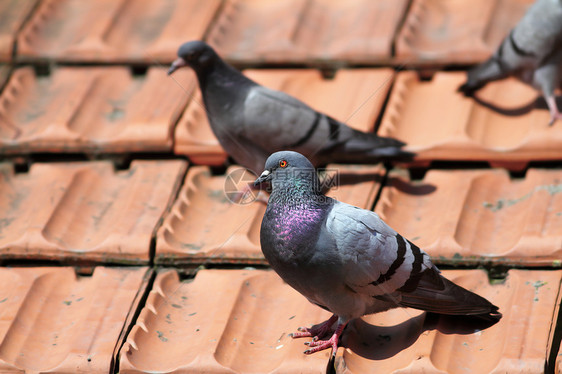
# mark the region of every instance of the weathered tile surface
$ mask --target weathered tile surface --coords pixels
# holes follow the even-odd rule
[[[285,92],[298,98],[317,110],[324,112],[335,118],[363,131],[373,131],[376,119],[380,113],[394,76],[394,72],[386,67],[381,69],[365,69],[343,70],[338,71],[333,79],[324,79],[319,71],[310,69],[304,69],[248,70],[244,72],[250,78],[267,87]],[[175,131],[175,142],[174,149],[175,153],[187,155],[192,161],[199,164],[220,165],[226,160],[226,154],[216,139],[209,125],[200,92],[190,102]]]
[[[321,373],[325,371],[329,350],[306,357],[303,353],[305,339],[293,340],[287,335],[299,326],[318,323],[329,317],[329,313],[313,305],[286,284],[273,271],[241,270],[201,270],[192,281],[181,281],[173,269],[160,273],[136,324],[133,328],[120,354],[120,373],[135,373],[143,371],[166,372],[238,372]],[[435,319],[412,309],[398,309],[355,320],[344,333],[343,343],[348,349],[339,349],[337,366],[342,372],[353,373],[375,372],[379,373],[406,372],[456,373],[471,372],[543,373],[551,327],[562,275],[562,271],[538,271],[510,270],[505,283],[490,285],[485,272],[478,270],[443,272],[449,279],[487,298],[500,307],[504,317],[499,323],[485,330],[474,332],[474,326],[453,318]]]
[[[384,188],[375,210],[389,225],[429,253],[437,261],[449,263],[476,263],[489,262],[516,265],[531,265],[560,266],[562,257],[562,169],[529,169],[523,179],[511,179],[505,170],[493,169],[489,170],[430,170],[422,181],[410,183],[407,178],[391,173],[388,186]]]
[[[49,76],[36,76],[30,67],[15,70],[0,97],[0,152],[15,153],[44,152],[109,152],[164,151],[172,149],[172,130],[187,102],[188,95],[195,87],[194,77],[191,72],[183,71],[174,79],[167,78],[165,68],[150,68],[145,76],[133,76],[127,67],[59,67]],[[179,85],[177,79],[183,79]]]
[[[80,62],[125,62],[157,64],[167,64],[175,58],[178,46],[186,41],[203,37],[220,4],[220,0],[165,0],[161,1],[141,0],[101,0],[93,1],[71,0],[42,0],[40,5],[18,36],[18,59],[27,61],[48,60]]]
[[[385,0],[378,1],[360,0],[345,1],[339,0],[293,0],[280,2],[273,0],[228,0],[217,21],[213,26],[207,39],[224,56],[231,61],[245,62],[295,63],[313,64],[339,62],[364,63],[373,63],[390,60],[392,43],[395,32],[406,8],[407,1]]]
[[[532,88],[514,79],[510,79],[490,83],[476,94],[482,104],[457,92],[457,88],[466,81],[465,72],[439,72],[429,81],[420,81],[415,72],[403,72],[398,74],[379,130],[379,135],[395,137],[407,143],[412,151],[419,152],[416,159],[421,161],[440,160],[460,160],[469,161],[480,160],[510,164],[515,168],[532,160],[556,160],[562,158],[562,122],[558,121],[554,126],[548,126],[549,114],[542,99],[536,100],[541,95]]]
[[[397,59],[407,64],[430,64],[473,63],[481,61],[489,57],[497,48],[503,39],[521,18],[533,0],[413,0],[405,21],[396,40],[396,51]]]
[[[60,164],[34,164],[28,173],[15,174],[10,165],[0,163],[0,259],[48,260],[97,262],[148,263],[149,251],[153,231],[178,188],[186,166],[184,161],[172,161],[134,161],[128,170],[116,171],[109,162],[72,163]]]
[[[260,201],[244,200],[245,204],[233,203],[236,192],[255,180],[256,176],[237,166],[230,167],[225,175],[214,176],[207,167],[197,166],[189,170],[182,188],[174,205],[157,233],[156,263],[219,263],[224,262],[265,263],[259,241],[260,226],[266,205]],[[348,203],[370,209],[373,203],[384,173],[381,166],[352,166],[328,165],[331,172],[337,171],[339,184],[328,195]]]
[[[77,276],[72,268],[63,267],[27,268],[9,268],[1,267],[0,275],[0,372],[5,373],[108,373],[115,350],[118,346],[120,335],[136,306],[139,292],[145,287],[148,268],[113,268],[97,267],[91,276]]]
[[[11,61],[14,50],[14,44],[18,30],[20,29],[24,21],[29,15],[38,0],[2,0],[0,3],[0,62],[6,62]]]

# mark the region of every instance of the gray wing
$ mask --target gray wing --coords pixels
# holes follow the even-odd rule
[[[375,312],[380,310],[376,300],[383,301],[395,306],[410,307],[443,314],[462,315],[478,315],[487,320],[496,321],[501,317],[498,308],[483,298],[443,278],[438,270],[431,262],[427,254],[392,229],[373,212],[361,209],[342,203],[336,203],[329,216],[326,224],[327,230],[333,236],[337,250],[341,254],[344,265],[343,278],[346,285],[358,294],[369,295],[373,302],[366,312]]]
[[[287,94],[261,86],[257,86],[252,88],[248,94],[244,104],[243,127],[240,131],[240,135],[253,142],[260,144],[262,148],[267,149],[271,152],[287,149],[291,149],[304,154],[316,151],[320,148],[328,147],[336,142],[350,137],[352,132],[351,128],[337,121],[330,121],[327,116],[315,110],[299,100]]]
[[[429,257],[417,247],[405,239],[380,219],[376,213],[338,202],[327,217],[326,228],[334,239],[337,250],[341,255],[344,268],[343,274],[346,285],[356,292],[374,297],[389,294],[405,286],[409,279],[424,270],[432,267]]]

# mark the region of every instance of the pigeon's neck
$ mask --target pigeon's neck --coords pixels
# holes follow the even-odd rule
[[[206,66],[196,68],[195,70],[204,98],[212,96],[215,97],[228,97],[230,93],[243,91],[256,84],[230,65],[229,65],[219,58],[217,58],[215,62]]]

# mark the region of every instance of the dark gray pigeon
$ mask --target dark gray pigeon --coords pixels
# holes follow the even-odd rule
[[[490,59],[468,71],[467,82],[458,89],[467,95],[471,95],[477,90],[489,82],[505,78],[509,76],[514,76],[542,91],[550,112],[551,117],[549,125],[553,124],[555,120],[562,119],[562,115],[558,109],[555,99],[555,89],[562,87],[562,0],[539,0],[532,5],[524,16],[503,41],[497,50]]]
[[[431,262],[429,256],[386,224],[376,213],[337,201],[319,193],[319,181],[312,164],[301,154],[290,151],[281,151],[273,154],[268,158],[263,172],[255,182],[256,186],[270,180],[272,190],[262,222],[260,237],[262,250],[271,267],[291,286],[313,303],[333,313],[332,317],[321,325],[310,328],[302,328],[292,337],[314,337],[305,353],[309,354],[332,347],[332,357],[336,352],[339,338],[345,326],[351,319],[400,307],[409,307],[439,314],[471,316],[490,324],[497,322],[501,317],[498,308],[485,299],[445,279]],[[328,340],[318,340],[332,331],[332,327],[337,321],[336,330]]]
[[[405,144],[399,140],[377,136],[373,133],[366,133],[353,129],[345,124],[317,111],[295,98],[285,93],[264,87],[251,80],[223,61],[209,45],[200,41],[192,41],[182,44],[178,51],[179,58],[173,62],[167,74],[171,74],[180,67],[189,66],[196,72],[210,124],[215,135],[224,149],[237,163],[257,173],[261,170],[267,158],[272,152],[284,149],[291,149],[302,153],[309,157],[317,166],[329,163],[374,163],[382,160],[411,159],[413,154],[401,149]]]

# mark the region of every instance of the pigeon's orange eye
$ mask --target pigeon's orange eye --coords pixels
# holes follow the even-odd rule
[[[287,167],[288,164],[286,160],[281,160],[279,163],[279,165],[282,169],[283,168]]]

